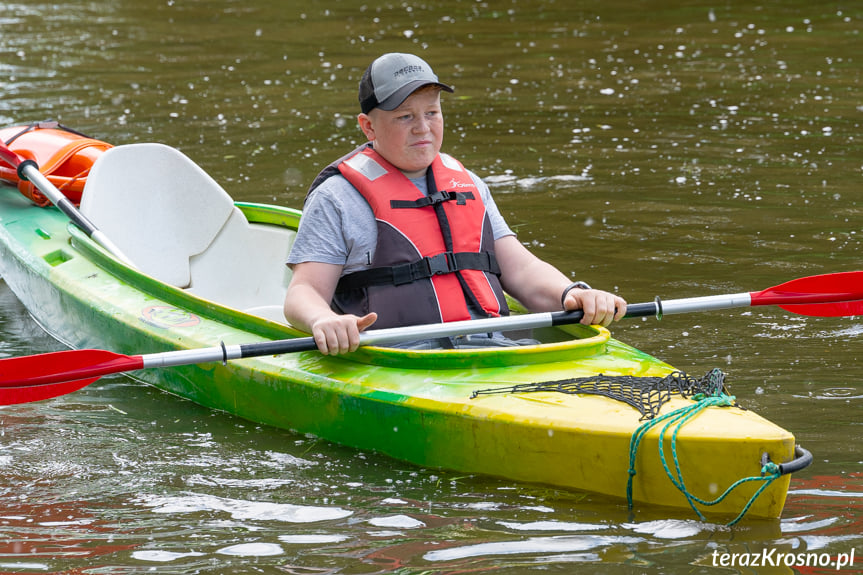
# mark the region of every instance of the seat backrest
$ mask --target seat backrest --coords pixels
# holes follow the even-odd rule
[[[88,218],[130,258],[140,270],[160,280],[178,287],[187,287],[191,284],[190,258],[204,251],[212,242],[234,211],[233,201],[221,186],[186,156],[174,148],[157,143],[141,143],[114,147],[101,155],[92,168],[82,196],[81,212]]]

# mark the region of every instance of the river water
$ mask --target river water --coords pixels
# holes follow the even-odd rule
[[[45,2],[21,0],[0,5],[0,126],[50,118],[115,144],[155,140],[182,149],[239,199],[301,207],[306,187],[319,168],[361,141],[355,123],[357,82],[368,61],[388,50],[422,54],[457,92],[443,96],[447,129],[444,148],[488,180],[506,218],[529,248],[577,278],[620,293],[633,302],[761,290],[797,277],[861,269],[863,7],[859,2],[655,0],[383,3],[257,0],[136,0]],[[50,401],[0,409],[0,573],[283,573],[298,574],[615,573],[829,573],[836,567],[776,567],[776,553],[810,553],[832,561],[856,551],[857,573],[863,560],[863,450],[860,445],[863,397],[863,319],[802,317],[771,307],[619,322],[612,334],[695,375],[719,366],[740,402],[788,429],[816,456],[813,466],[795,476],[781,521],[746,521],[733,528],[699,521],[688,513],[626,508],[622,501],[409,465],[210,411],[121,377],[106,377],[82,391]],[[30,318],[5,285],[0,284],[0,345],[3,355],[24,355],[60,349]],[[732,553],[758,554],[767,567],[728,564]]]

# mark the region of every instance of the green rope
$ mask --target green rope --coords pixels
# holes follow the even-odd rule
[[[736,518],[726,525],[732,526],[740,521],[763,491],[777,478],[781,475],[778,466],[770,461],[761,469],[762,476],[749,477],[738,480],[712,501],[702,499],[689,492],[685,484],[677,454],[677,437],[680,430],[685,424],[704,410],[711,406],[726,407],[735,405],[735,398],[720,392],[716,395],[708,396],[702,394],[693,397],[694,403],[644,423],[637,429],[631,438],[629,476],[627,486],[627,497],[629,508],[633,507],[632,495],[636,456],[641,442],[647,432],[662,422],[666,422],[660,431],[659,442],[659,456],[665,472],[672,483],[686,498],[690,506],[701,520],[705,522],[705,517],[697,507],[696,503],[706,507],[712,506],[721,502],[740,485],[754,481],[765,482],[753,495]],[[664,443],[665,434],[671,426],[675,426],[672,433],[671,449],[674,466],[674,474],[670,469],[665,456]]]

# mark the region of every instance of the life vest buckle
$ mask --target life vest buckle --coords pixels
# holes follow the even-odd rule
[[[424,258],[425,263],[428,267],[429,274],[432,276],[437,275],[441,275],[455,272],[458,269],[456,265],[454,252],[448,251],[436,255]]]
[[[442,191],[435,191],[428,194],[429,205],[434,205],[442,203],[446,201],[450,201],[454,198],[454,194],[452,192]]]

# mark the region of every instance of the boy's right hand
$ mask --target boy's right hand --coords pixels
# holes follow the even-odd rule
[[[351,314],[341,315],[335,314],[320,319],[311,326],[314,339],[320,352],[325,355],[336,355],[355,351],[359,346],[359,334],[374,323],[377,318],[377,314],[373,312],[361,317]]]

